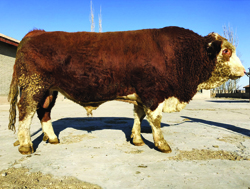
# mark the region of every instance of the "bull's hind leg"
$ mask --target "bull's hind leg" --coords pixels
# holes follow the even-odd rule
[[[30,127],[32,119],[36,111],[37,105],[38,103],[33,100],[32,96],[28,95],[28,92],[23,92],[21,97],[18,103],[19,115],[19,119],[18,136],[18,140],[20,145],[19,148],[19,152],[22,154],[30,154],[34,152],[33,147],[33,146],[30,135]]]
[[[152,128],[152,132],[155,146],[161,151],[166,153],[170,153],[172,151],[170,147],[164,138],[164,137],[161,130],[161,125],[162,113],[163,103],[160,103],[156,110],[152,111],[148,108],[144,108],[144,109],[146,113],[147,119],[150,124]]]
[[[41,124],[44,135],[43,140],[45,141],[49,140],[47,141],[52,144],[56,144],[59,142],[56,135],[55,134],[52,126],[50,114],[51,114],[51,110],[53,107],[55,103],[56,98],[58,93],[59,92],[55,91],[50,93],[49,92],[45,95],[45,99],[43,100],[42,104],[37,111],[38,118],[40,119]]]
[[[134,122],[132,130],[131,138],[133,138],[133,144],[137,146],[141,146],[145,144],[141,137],[141,123],[144,117],[145,117],[145,113],[142,107],[137,105],[134,105],[134,113],[135,119],[134,117]]]
[[[22,154],[30,154],[34,152],[33,145],[31,141],[30,134],[30,125],[35,112],[35,109],[32,109],[28,114],[27,113],[23,119],[19,120],[18,136],[19,144],[20,142],[19,151]]]

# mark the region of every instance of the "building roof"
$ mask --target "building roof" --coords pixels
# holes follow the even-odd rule
[[[246,86],[242,88],[249,88],[249,85]]]
[[[17,45],[21,42],[20,41],[13,38],[12,38],[0,33],[0,41],[1,41],[8,44],[15,46],[19,46]]]

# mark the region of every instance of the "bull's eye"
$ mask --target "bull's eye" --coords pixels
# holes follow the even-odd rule
[[[226,61],[229,61],[232,54],[231,50],[229,49],[224,49],[222,52],[223,56]]]
[[[227,54],[228,52],[228,50],[226,48],[224,51],[223,49],[223,54]]]
[[[225,49],[222,51],[223,55],[231,56],[231,50],[229,49]]]

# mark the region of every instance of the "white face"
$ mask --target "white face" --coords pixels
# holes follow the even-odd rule
[[[231,79],[239,79],[237,78],[241,77],[245,75],[244,71],[245,73],[245,70],[240,60],[237,56],[235,52],[234,52],[230,58],[230,61],[228,63],[231,69],[231,75],[228,77]]]
[[[237,56],[236,54],[235,47],[224,38],[220,36],[217,34],[213,34],[216,38],[217,39],[222,41],[221,49],[218,55],[217,56],[217,62],[215,70],[212,72],[212,76],[206,81],[202,83],[198,86],[197,90],[204,89],[210,89],[218,87],[229,79],[237,79],[245,75],[245,69],[242,64],[240,60]]]

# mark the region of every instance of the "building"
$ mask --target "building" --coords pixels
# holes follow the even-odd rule
[[[4,96],[8,95],[9,91],[9,88],[12,77],[13,70],[13,66],[15,62],[17,47],[20,41],[17,40],[7,36],[0,33],[0,96]]]
[[[242,88],[245,88],[245,93],[250,93],[250,89],[249,85],[246,86]]]

